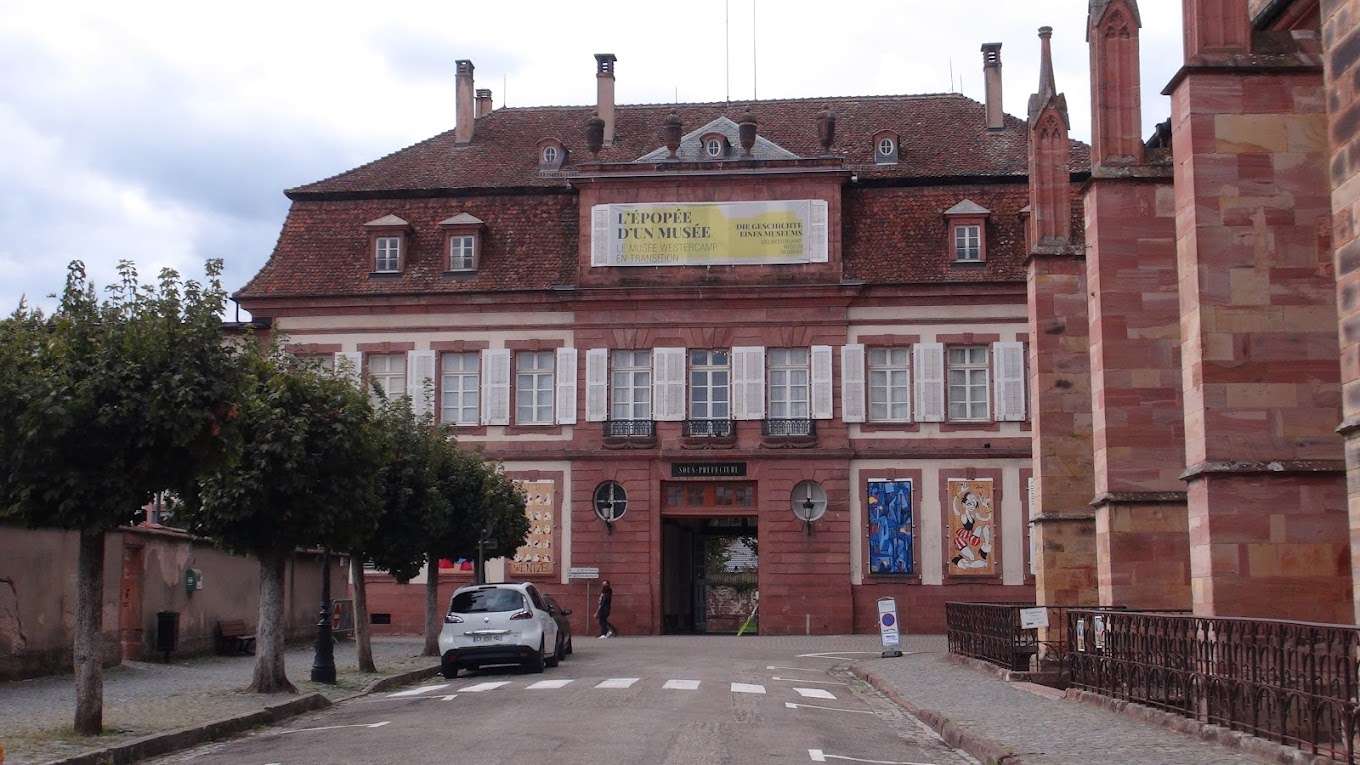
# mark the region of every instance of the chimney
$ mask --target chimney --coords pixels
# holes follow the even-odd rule
[[[475,91],[476,97],[476,107],[475,116],[479,118],[489,113],[493,110],[492,92],[490,89],[478,89]]]
[[[998,42],[983,43],[981,50],[983,54],[985,90],[986,124],[988,129],[997,130],[1004,128],[1004,116],[1002,100],[1002,68],[1000,54],[1002,43]]]
[[[475,111],[474,98],[474,85],[473,78],[474,66],[472,62],[464,59],[456,61],[456,111],[455,144],[466,144],[471,142],[474,130]]]
[[[615,78],[614,71],[617,58],[613,53],[596,53],[595,57],[597,64],[597,115],[604,120],[604,129],[603,146],[608,147],[613,145],[615,136]]]

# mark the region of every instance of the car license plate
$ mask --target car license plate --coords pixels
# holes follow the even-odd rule
[[[494,642],[498,642],[502,641],[503,637],[502,635],[473,635],[473,643]]]

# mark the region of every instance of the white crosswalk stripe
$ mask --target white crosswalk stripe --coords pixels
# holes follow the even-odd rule
[[[700,684],[700,680],[674,679],[669,679],[663,686],[664,689],[691,690],[697,690]]]
[[[527,686],[526,690],[555,689],[559,689],[571,683],[573,679],[553,679],[551,680],[544,680],[533,683]]]
[[[835,700],[836,696],[824,689],[818,688],[811,688],[795,687],[794,690],[801,696],[805,698],[810,698],[830,700]]]
[[[732,693],[761,694],[766,694],[765,685],[733,682],[729,685]]]
[[[460,689],[459,692],[474,693],[483,692],[497,689],[509,684],[509,681],[500,681],[496,682],[485,682],[476,684]]]
[[[393,693],[387,695],[388,698],[399,698],[416,696],[442,689],[450,685],[446,683],[444,684],[430,685]]]
[[[630,687],[640,679],[632,676],[632,678],[611,678],[603,681],[593,687],[601,689],[625,689]]]

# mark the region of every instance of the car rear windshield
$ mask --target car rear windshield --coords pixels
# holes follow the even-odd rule
[[[523,596],[517,591],[508,589],[493,588],[467,591],[457,593],[451,602],[450,611],[454,613],[476,613],[517,611],[524,607]]]

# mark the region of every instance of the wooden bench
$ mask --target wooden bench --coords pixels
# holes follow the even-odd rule
[[[245,620],[228,620],[217,622],[217,648],[219,653],[226,654],[232,653],[249,654],[255,654],[255,631],[247,627]]]

